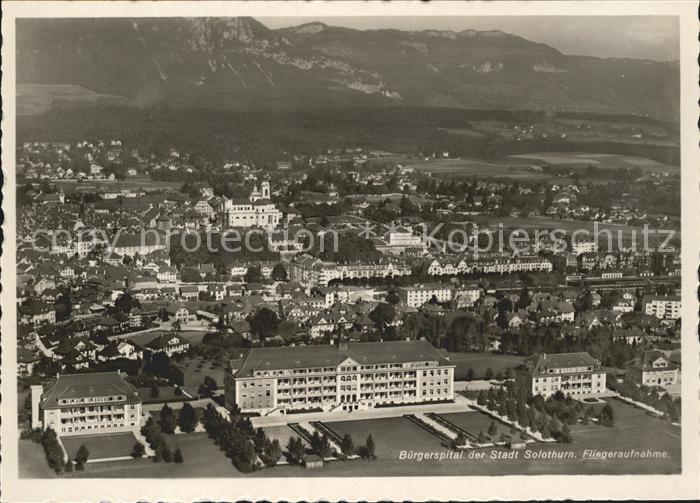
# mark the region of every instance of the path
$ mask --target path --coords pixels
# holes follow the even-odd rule
[[[266,416],[252,417],[251,421],[254,427],[275,426],[280,426],[295,422],[313,422],[317,421],[324,422],[351,421],[397,417],[401,417],[407,414],[416,414],[432,412],[439,413],[463,412],[472,410],[466,398],[460,395],[454,395],[454,403],[430,404],[376,408],[364,411],[346,411],[338,410],[331,412],[321,412],[298,414],[281,414]]]

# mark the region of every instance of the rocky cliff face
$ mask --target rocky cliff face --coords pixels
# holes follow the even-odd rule
[[[122,96],[141,107],[152,104],[243,109],[343,106],[436,106],[470,108],[543,109],[629,113],[671,118],[678,113],[679,70],[675,63],[568,56],[551,47],[498,31],[440,31],[359,30],[331,27],[319,22],[273,31],[251,18],[176,18],[104,19],[51,19],[18,21],[17,42],[18,83],[23,84],[67,84],[81,86],[101,95]]]

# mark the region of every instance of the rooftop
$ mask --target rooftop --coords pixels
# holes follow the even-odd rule
[[[43,409],[59,407],[59,400],[66,399],[93,398],[104,398],[119,395],[125,396],[126,403],[140,403],[141,401],[134,387],[125,380],[119,372],[99,372],[99,373],[59,375],[52,387],[45,393],[42,405]]]
[[[236,377],[252,377],[254,371],[297,369],[325,367],[336,367],[349,357],[360,365],[388,363],[403,363],[425,361],[434,361],[441,365],[449,365],[448,361],[427,341],[423,340],[409,341],[369,342],[347,344],[347,349],[342,349],[334,345],[321,345],[286,347],[252,348]]]

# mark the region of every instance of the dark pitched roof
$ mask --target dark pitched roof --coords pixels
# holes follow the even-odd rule
[[[587,352],[577,352],[573,353],[544,354],[537,354],[532,356],[526,360],[529,367],[535,375],[546,374],[548,369],[580,367],[590,367],[593,369],[599,367],[600,363],[596,360]]]
[[[348,344],[345,350],[333,345],[322,345],[287,347],[252,348],[237,375],[239,377],[252,377],[254,371],[275,370],[322,367],[335,367],[348,358],[352,359],[361,365],[387,363],[403,363],[425,361],[434,361],[441,365],[451,365],[428,341],[422,340],[410,341],[370,342]]]
[[[67,399],[108,397],[122,394],[126,399],[126,403],[141,403],[135,388],[124,379],[118,372],[100,372],[102,373],[73,374],[60,375],[50,389],[45,393],[42,405],[43,409],[59,407],[59,400]]]

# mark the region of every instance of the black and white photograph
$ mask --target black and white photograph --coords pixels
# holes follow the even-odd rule
[[[96,499],[151,498],[374,498],[450,495],[455,499],[582,497],[698,497],[698,244],[697,37],[696,2],[572,4],[367,2],[232,4],[183,2],[153,2],[6,2],[11,19],[3,21],[3,68],[2,467],[11,501],[41,501],[91,495]],[[510,476],[527,476],[521,494]],[[551,493],[540,480],[558,480]],[[426,487],[407,492],[420,479]]]

